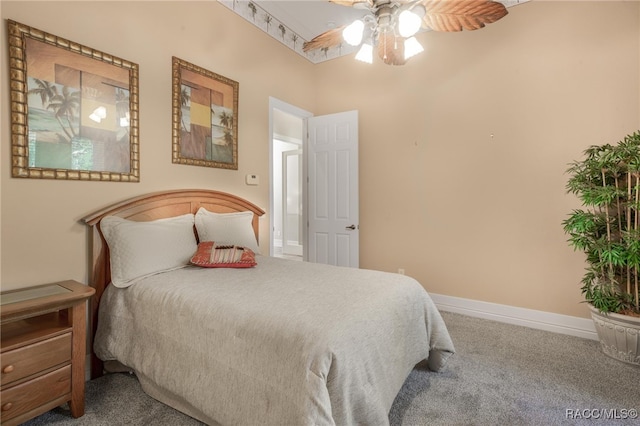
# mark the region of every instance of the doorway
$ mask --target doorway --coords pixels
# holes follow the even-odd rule
[[[317,116],[274,98],[270,98],[269,120],[270,150],[270,252],[271,256],[359,268],[358,123],[358,111],[353,111]]]
[[[274,98],[270,98],[270,169],[271,223],[270,252],[272,256],[289,258],[295,260],[306,260],[305,246],[306,242],[305,226],[306,222],[306,213],[304,207],[306,203],[306,194],[304,181],[305,171],[305,160],[306,118],[311,117],[311,113],[303,110]]]

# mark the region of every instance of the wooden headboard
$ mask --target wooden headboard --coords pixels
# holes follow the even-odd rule
[[[100,220],[106,216],[116,216],[135,221],[148,221],[191,213],[195,214],[199,208],[203,207],[211,212],[222,213],[249,211],[254,213],[252,225],[257,239],[259,242],[259,217],[266,213],[261,208],[246,200],[231,194],[212,190],[187,189],[156,192],[132,198],[106,207],[87,216],[81,220],[91,228],[89,235],[89,258],[91,262],[90,284],[96,291],[90,306],[90,325],[92,332],[90,338],[91,346],[97,328],[98,308],[101,296],[111,280],[109,250],[100,228]],[[102,364],[96,357],[92,355],[92,377],[102,376]]]

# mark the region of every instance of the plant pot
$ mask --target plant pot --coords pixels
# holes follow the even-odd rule
[[[602,313],[597,309],[591,305],[589,305],[590,310],[601,345],[602,350],[606,355],[618,360],[638,366],[640,366],[640,317],[636,317],[611,313]]]

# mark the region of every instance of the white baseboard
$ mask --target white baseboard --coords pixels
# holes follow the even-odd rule
[[[522,326],[579,337],[594,340],[599,340],[592,320],[588,319],[517,307],[444,295],[429,293],[439,310],[450,312]]]

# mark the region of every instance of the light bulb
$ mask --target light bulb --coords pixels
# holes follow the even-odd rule
[[[424,51],[424,49],[420,43],[419,43],[415,37],[412,37],[405,40],[404,45],[404,60],[408,59]]]
[[[416,34],[421,27],[422,21],[421,17],[415,13],[408,10],[404,10],[399,14],[398,19],[398,30],[400,35],[405,38],[410,37]]]
[[[364,27],[364,22],[361,20],[357,20],[343,29],[342,35],[345,41],[349,44],[353,46],[358,46],[361,42],[363,37]]]
[[[373,61],[373,48],[372,44],[364,43],[358,52],[355,57],[357,60],[371,64]]]
[[[415,35],[418,31],[420,29],[422,20],[418,15],[410,11],[406,10],[401,12],[398,18],[399,27],[398,29],[401,36],[406,38]]]

